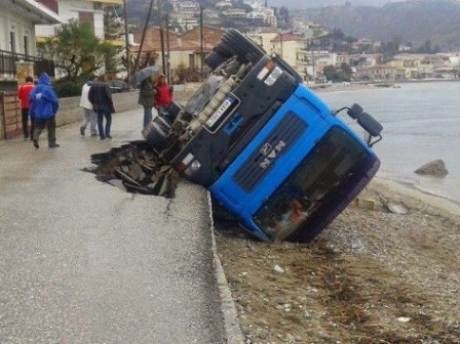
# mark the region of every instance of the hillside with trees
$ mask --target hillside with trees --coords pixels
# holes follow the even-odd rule
[[[404,2],[389,3],[382,7],[360,6],[345,5],[341,6],[332,6],[321,8],[314,8],[303,11],[298,15],[305,19],[316,22],[331,29],[339,28],[349,35],[360,38],[368,38],[385,42],[391,41],[396,37],[403,42],[410,42],[415,47],[424,46],[428,40],[432,46],[438,46],[443,50],[458,50],[460,46],[460,2],[453,0],[412,0]]]

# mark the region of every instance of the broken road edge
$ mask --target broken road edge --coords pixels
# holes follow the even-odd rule
[[[209,224],[211,235],[211,239],[212,241],[211,246],[213,257],[214,272],[218,289],[221,305],[222,316],[223,318],[224,332],[227,344],[244,344],[244,336],[241,330],[237,311],[227,279],[225,275],[221,261],[218,255],[215,234],[215,230],[213,212],[211,193],[207,190],[207,197],[209,220]]]

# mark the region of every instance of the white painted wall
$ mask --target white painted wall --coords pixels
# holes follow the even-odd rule
[[[94,31],[96,36],[101,39],[104,39],[104,13],[102,8],[98,9],[95,3],[91,1],[79,0],[60,0],[58,6],[59,16],[64,22],[68,22],[73,19],[79,21],[79,12],[92,12],[94,16]],[[37,25],[36,29],[36,33],[37,37],[51,37],[55,35],[56,25]]]
[[[27,18],[21,17],[18,13],[14,12],[7,8],[3,8],[0,13],[0,49],[3,50],[10,51],[10,32],[15,32],[16,44],[16,53],[25,53],[24,40],[24,36],[28,37],[29,45],[28,49],[29,55],[36,55],[35,33],[35,29],[33,24]]]

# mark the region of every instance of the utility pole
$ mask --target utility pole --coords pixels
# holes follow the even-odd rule
[[[315,83],[317,78],[316,73],[316,61],[314,53],[314,50],[311,51],[312,59],[312,70],[313,76],[313,80]]]
[[[160,33],[161,54],[162,62],[162,68],[163,74],[167,75],[166,74],[166,66],[165,49],[165,45],[164,30],[163,26],[164,26],[163,5],[163,1],[160,0],[158,4],[159,15],[160,21],[159,33]]]
[[[284,54],[283,43],[283,33],[281,33],[283,32],[279,33],[280,41],[280,52],[281,58],[285,59],[284,58]]]
[[[124,21],[125,41],[126,57],[127,65],[126,70],[127,68],[127,78],[128,84],[131,79],[130,66],[130,61],[129,42],[128,21],[128,19],[127,0],[123,0],[123,9]]]
[[[169,26],[170,28],[169,21],[169,11],[166,15],[166,41],[167,59],[166,66],[167,74],[166,72],[168,83],[171,84],[171,80],[170,59],[170,45]]]
[[[138,53],[137,56],[134,67],[133,72],[136,72],[139,66],[140,58],[142,51],[145,39],[147,28],[148,30],[148,25],[150,21],[152,13],[154,2],[154,0],[151,0],[145,23],[143,29],[141,40]]]
[[[201,59],[200,64],[201,64],[200,69],[201,78],[203,81],[204,77],[204,24],[203,11],[203,7],[200,3],[200,61]]]

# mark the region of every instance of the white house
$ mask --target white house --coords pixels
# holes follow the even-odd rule
[[[75,20],[80,23],[90,25],[93,29],[96,36],[101,39],[105,39],[104,16],[105,12],[104,10],[106,6],[118,6],[123,5],[123,0],[37,0],[55,11],[64,22],[68,22],[71,20]],[[57,25],[38,25],[36,28],[36,34],[38,38],[47,37],[53,37],[56,31]]]
[[[62,22],[57,14],[33,0],[1,0],[2,7],[0,13],[0,81],[11,80],[16,79],[17,66],[19,62],[23,62],[30,63],[35,69],[36,74],[41,71],[40,69],[42,60],[35,56],[36,52],[35,27],[36,24],[54,24]]]
[[[2,0],[2,9],[0,12],[0,50],[28,55],[35,55],[36,51],[35,36],[35,24],[54,24],[62,22],[57,14],[33,0]]]

